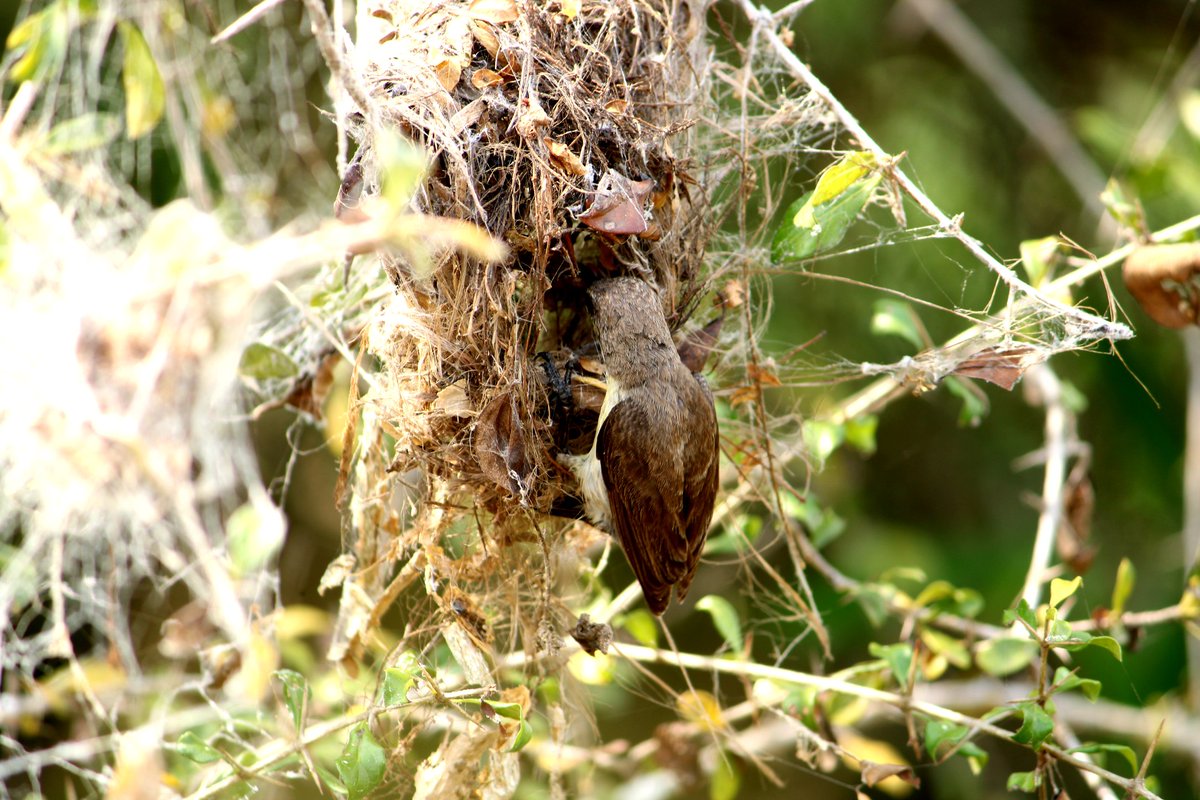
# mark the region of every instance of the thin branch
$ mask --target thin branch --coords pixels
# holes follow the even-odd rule
[[[989,722],[928,702],[826,676],[821,676],[750,662],[668,651],[639,645],[615,644],[612,652],[628,659],[646,663],[656,663],[751,678],[760,678],[838,693],[889,706],[904,711],[911,711],[951,722],[1005,741],[1013,741],[1014,733]],[[1134,796],[1160,800],[1159,796],[1145,787],[1139,779],[1129,779],[1104,769],[1058,747],[1046,744],[1041,751],[1061,762],[1092,773]]]
[[[980,242],[961,229],[961,215],[951,218],[936,205],[895,163],[894,157],[884,151],[830,90],[803,64],[780,38],[774,28],[773,16],[768,10],[756,7],[750,0],[738,0],[748,19],[763,28],[761,34],[770,44],[781,62],[819,98],[862,147],[873,154],[880,164],[891,164],[887,169],[888,177],[948,234],[959,241],[973,256],[997,275],[1014,293],[1031,299],[1073,321],[1077,328],[1076,335],[1090,339],[1126,340],[1133,336],[1131,329],[1122,323],[1108,320],[1054,299],[1049,292],[1042,292],[1021,279],[1014,271],[990,254]]]
[[[1200,329],[1190,328],[1182,333],[1187,362],[1188,376],[1186,407],[1186,442],[1184,456],[1183,496],[1184,500],[1183,518],[1183,565],[1185,579],[1200,556]],[[1187,636],[1187,670],[1188,696],[1191,708],[1200,708],[1200,639],[1194,636]]]
[[[1025,378],[1038,397],[1034,400],[1045,407],[1045,469],[1041,507],[1031,559],[1021,595],[1030,608],[1036,608],[1040,602],[1041,588],[1052,555],[1057,534],[1064,518],[1065,494],[1064,488],[1067,472],[1068,437],[1073,429],[1071,414],[1066,408],[1059,379],[1048,364],[1041,364],[1028,369]]]

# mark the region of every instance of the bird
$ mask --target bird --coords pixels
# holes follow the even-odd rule
[[[594,525],[616,536],[639,583],[650,610],[661,617],[669,605],[673,589],[678,602],[684,599],[695,575],[711,521],[718,485],[719,431],[712,393],[703,377],[684,365],[672,339],[659,298],[651,285],[635,276],[600,279],[588,288],[591,316],[605,370],[605,394],[592,447],[588,454],[563,457],[578,479],[585,514]]]

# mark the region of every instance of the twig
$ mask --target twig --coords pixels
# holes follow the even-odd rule
[[[613,653],[643,663],[656,663],[752,678],[760,678],[848,695],[903,710],[909,710],[964,726],[971,730],[985,733],[1004,741],[1012,741],[1014,733],[996,725],[926,701],[910,699],[900,695],[830,677],[816,675],[750,662],[711,657],[688,653],[677,653],[656,648],[625,644],[614,644]],[[1137,779],[1128,779],[1082,759],[1057,746],[1046,744],[1041,750],[1058,761],[1092,773],[1135,796],[1161,800],[1159,796],[1148,789]]]
[[[1049,364],[1039,364],[1029,369],[1024,377],[1037,395],[1034,401],[1045,407],[1045,468],[1041,507],[1032,554],[1021,596],[1031,609],[1039,604],[1044,575],[1049,566],[1055,540],[1064,516],[1066,468],[1069,435],[1073,429],[1072,420],[1063,400],[1061,383]]]
[[[1190,328],[1182,333],[1187,362],[1188,382],[1186,405],[1186,443],[1184,457],[1183,563],[1185,579],[1200,556],[1200,329]],[[1189,704],[1192,709],[1200,709],[1200,640],[1193,636],[1187,636],[1187,674]]]
[[[1077,327],[1076,335],[1090,339],[1126,340],[1132,337],[1132,331],[1122,323],[1111,321],[1055,300],[1049,293],[1040,291],[1023,280],[1010,268],[988,253],[981,243],[962,230],[960,217],[950,218],[894,162],[894,157],[884,151],[830,90],[795,55],[775,32],[771,12],[757,7],[749,0],[738,0],[750,21],[763,28],[761,35],[769,42],[781,62],[819,98],[862,147],[872,153],[881,164],[887,164],[888,177],[948,234],[959,241],[974,257],[997,275],[1014,293],[1031,299],[1073,321]]]
[[[1098,218],[1109,219],[1099,198],[1105,187],[1106,177],[1055,111],[1036,93],[990,41],[983,36],[958,6],[946,0],[907,0],[907,7],[915,11],[944,44],[987,86],[999,101],[1040,146],[1090,212]]]

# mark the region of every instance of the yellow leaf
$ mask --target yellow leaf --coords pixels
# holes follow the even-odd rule
[[[279,665],[279,655],[273,642],[258,631],[254,631],[248,637],[243,647],[241,667],[225,686],[230,695],[250,704],[257,704],[265,698],[270,690],[272,675]]]
[[[518,20],[519,14],[515,0],[471,0],[469,7],[470,18],[488,22],[498,25]]]
[[[857,182],[865,178],[877,168],[878,163],[873,153],[862,151],[848,154],[824,170],[818,179],[816,187],[808,200],[795,216],[793,222],[796,227],[811,228],[815,223],[815,211],[816,207],[834,200]],[[879,180],[877,174],[874,182]]]
[[[595,686],[606,685],[612,682],[615,665],[611,657],[598,651],[593,657],[581,651],[570,657],[567,665],[569,670],[574,677],[582,683]]]
[[[910,766],[898,750],[886,742],[866,738],[851,732],[839,734],[838,741],[842,749],[860,763],[856,765],[844,757],[847,766],[853,769],[861,769],[869,763],[876,765],[896,765],[902,767]],[[876,787],[893,797],[903,798],[912,793],[913,787],[900,778],[893,776],[878,781]],[[876,773],[884,771],[876,769]]]
[[[165,104],[165,91],[160,72],[147,44],[139,29],[126,20],[118,25],[124,44],[125,52],[122,73],[123,85],[125,93],[125,108],[127,137],[132,140],[139,138],[153,130],[161,119]]]
[[[568,20],[572,19],[580,13],[582,4],[580,0],[561,0],[560,5],[560,13]]]
[[[712,730],[718,729],[724,726],[723,715],[718,701],[712,694],[701,690],[691,690],[680,695],[676,701],[677,709],[681,717],[687,721]]]
[[[447,92],[452,92],[460,81],[462,69],[456,59],[448,58],[440,61],[434,66],[434,70],[439,82]]]

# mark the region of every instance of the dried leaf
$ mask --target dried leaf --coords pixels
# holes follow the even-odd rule
[[[447,92],[452,92],[458,84],[461,78],[462,67],[458,60],[454,58],[448,58],[437,62],[434,66],[434,70],[439,82]]]
[[[493,59],[498,58],[500,53],[500,44],[498,36],[490,27],[471,21],[469,27],[470,32],[477,42],[491,55]]]
[[[530,96],[522,99],[516,125],[518,133],[524,138],[531,138],[536,135],[539,128],[549,126],[552,121],[541,105],[536,96]]]
[[[471,0],[468,12],[472,19],[488,22],[497,25],[515,21],[519,18],[519,12],[515,0]]]
[[[625,113],[629,107],[628,101],[621,99],[614,99],[605,104],[604,108],[609,113],[615,115],[620,115]]]
[[[523,426],[517,414],[515,396],[510,392],[504,392],[492,399],[480,413],[474,428],[474,451],[481,470],[485,476],[498,486],[519,497],[528,491],[532,468],[525,450]]]
[[[1150,245],[1138,248],[1126,259],[1123,269],[1123,276],[1127,288],[1148,316],[1161,325],[1171,328],[1182,328],[1200,322],[1200,243]]]
[[[465,380],[460,380],[440,390],[433,404],[435,408],[449,416],[459,418],[472,416],[475,412],[467,396],[465,389]]]
[[[914,788],[920,788],[920,780],[909,766],[897,764],[885,764],[863,761],[861,775],[864,783],[869,787],[873,787],[889,779],[897,779]]]
[[[504,78],[500,73],[490,69],[482,68],[474,71],[471,78],[471,84],[475,89],[481,90],[503,84]]]
[[[1044,356],[1032,347],[1024,346],[998,346],[979,351],[958,364],[953,373],[959,376],[984,380],[1008,390],[1012,389],[1027,369],[1044,360]]]
[[[746,370],[748,379],[754,383],[766,387],[778,387],[782,385],[780,380],[773,370],[773,366],[769,363],[764,362],[757,364],[752,363],[747,365]]]
[[[587,171],[580,158],[564,144],[549,138],[544,138],[543,142],[549,153],[551,160],[561,169],[569,174],[577,176],[585,175]]]
[[[471,635],[462,627],[456,624],[443,626],[441,633],[455,660],[463,670],[463,674],[467,683],[482,686],[492,686],[495,682],[484,654]]]

